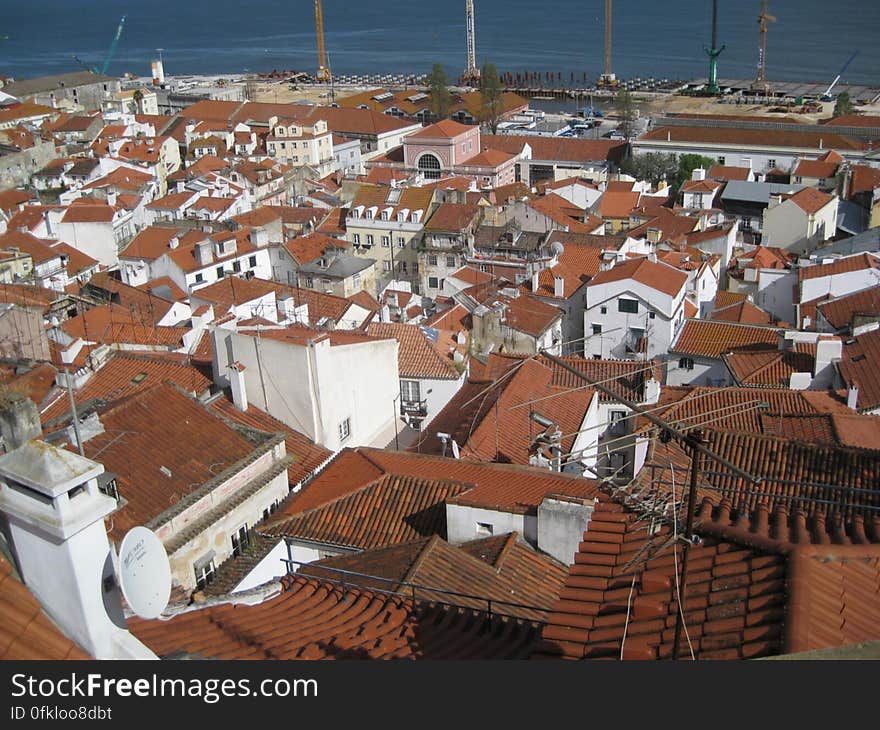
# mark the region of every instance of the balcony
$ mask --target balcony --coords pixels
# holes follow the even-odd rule
[[[400,411],[402,416],[406,416],[422,418],[426,417],[428,413],[427,400],[415,401],[410,401],[402,400],[401,402]]]

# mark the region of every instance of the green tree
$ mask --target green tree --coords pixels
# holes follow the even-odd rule
[[[848,92],[842,91],[837,97],[833,113],[835,117],[851,114],[855,111],[855,108]]]
[[[621,89],[616,95],[614,103],[616,114],[620,120],[619,130],[623,135],[627,143],[629,143],[634,133],[635,121],[638,117],[638,111],[635,101],[630,93],[627,89]]]
[[[717,160],[713,158],[694,154],[685,154],[680,157],[677,171],[674,181],[677,190],[680,190],[691,177],[694,170],[701,167],[706,170],[717,164]]]
[[[503,91],[496,65],[487,61],[482,68],[480,82],[481,104],[480,117],[482,122],[488,126],[492,134],[496,134],[503,112]]]
[[[429,97],[429,109],[434,118],[437,120],[448,118],[451,112],[452,99],[448,86],[448,80],[445,72],[440,64],[434,64],[432,71],[427,81]]]
[[[643,181],[650,182],[652,186],[656,187],[663,181],[673,185],[679,168],[678,160],[675,154],[657,153],[648,153],[635,157],[629,156],[622,161],[620,169],[622,173]]]

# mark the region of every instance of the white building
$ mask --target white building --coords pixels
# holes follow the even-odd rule
[[[812,188],[805,188],[789,196],[771,195],[763,216],[763,241],[768,245],[800,253],[811,252],[824,241],[833,238],[837,233],[838,199],[836,195],[830,195]]]
[[[685,296],[688,279],[686,274],[672,267],[657,261],[655,256],[618,262],[613,267],[596,275],[587,285],[584,318],[584,336],[591,336],[585,344],[585,355],[604,358],[654,357],[666,353],[684,321]]]
[[[215,369],[230,380],[234,394],[253,402],[263,410],[324,447],[333,450],[361,445],[386,445],[393,439],[399,389],[398,368],[398,345],[396,339],[378,339],[359,333],[341,331],[323,332],[303,327],[277,327],[253,326],[235,331],[218,328],[213,332]]]

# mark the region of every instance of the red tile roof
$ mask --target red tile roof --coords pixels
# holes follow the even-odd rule
[[[416,588],[416,596],[421,600],[446,601],[477,609],[486,607],[486,597],[503,613],[533,620],[542,620],[558,595],[566,576],[567,569],[551,558],[537,553],[515,532],[452,546],[437,535],[411,543],[326,559],[300,568],[299,575],[333,579],[341,576],[332,569],[343,570],[384,579],[378,580],[346,574],[345,582],[370,589],[401,591],[401,585],[413,584],[424,588]]]
[[[79,407],[95,399],[111,402],[120,401],[157,384],[170,381],[195,396],[203,396],[210,388],[212,382],[198,370],[187,363],[152,357],[147,354],[117,352],[90,377],[82,387],[76,389],[75,400]],[[68,420],[70,415],[70,405],[67,393],[57,398],[41,415],[41,419],[45,424],[63,416]]]
[[[789,387],[791,376],[795,373],[812,373],[815,363],[814,355],[790,350],[782,351],[774,347],[763,350],[747,350],[729,352],[722,355],[722,359],[733,376],[737,385],[751,387],[785,388]]]
[[[781,330],[771,327],[761,327],[709,320],[687,319],[676,340],[670,348],[670,352],[704,358],[720,358],[723,353],[751,346],[776,347]]]
[[[105,204],[84,204],[76,205],[72,204],[68,208],[61,220],[66,223],[107,223],[112,222],[117,211],[116,207]]]
[[[880,288],[873,286],[868,288],[823,302],[817,303],[816,308],[830,325],[837,330],[842,330],[851,326],[854,320],[859,317],[871,318],[880,316]]]
[[[473,223],[480,213],[481,207],[476,205],[449,203],[443,203],[435,211],[425,225],[425,230],[432,231],[457,232],[464,230]]]
[[[688,281],[688,275],[664,263],[654,262],[647,258],[638,258],[615,264],[613,268],[600,272],[590,280],[590,286],[597,286],[619,281],[632,280],[675,298],[681,293]]]
[[[250,404],[247,411],[240,411],[227,397],[219,397],[211,402],[209,407],[213,413],[231,425],[236,425],[259,430],[269,434],[285,433],[286,455],[294,457],[294,461],[288,468],[288,478],[291,488],[305,480],[332,455],[330,451],[254,406]]]
[[[262,533],[318,543],[363,550],[400,544],[431,535],[446,536],[446,520],[445,501],[468,489],[468,485],[452,480],[386,474],[366,486],[326,504],[288,517],[295,508],[296,501],[283,509],[284,517],[276,512],[276,518],[262,528]]]
[[[113,536],[121,538],[130,527],[150,522],[226,469],[251,455],[256,446],[172,385],[159,384],[132,395],[99,414],[105,431],[84,442],[86,457],[100,460],[107,470],[117,475],[120,496],[128,502],[113,516]]]
[[[92,658],[75,643],[67,638],[43,610],[41,604],[15,573],[12,564],[0,553],[0,660],[84,660]]]
[[[718,289],[714,302],[716,309],[721,309],[743,301],[747,300],[747,295],[745,294],[726,291]]]
[[[191,299],[213,304],[217,316],[227,312],[235,306],[242,305],[256,300],[276,291],[275,284],[258,278],[244,279],[234,276],[227,276],[210,285],[200,288],[191,295]]]
[[[367,331],[368,335],[383,339],[396,339],[399,345],[398,354],[398,370],[401,378],[448,380],[456,380],[461,376],[452,364],[426,336],[420,327],[414,325],[389,323],[373,323],[368,326]]]
[[[175,655],[183,651],[197,656],[221,659],[317,659],[321,658],[474,659],[526,658],[536,635],[537,624],[519,619],[496,616],[490,618],[482,612],[434,603],[417,603],[407,598],[347,587],[303,577],[289,577],[282,580],[282,594],[256,606],[226,604],[184,613],[168,621],[134,619],[129,622],[130,630],[159,656]]]
[[[733,515],[728,502],[718,507],[703,503],[695,527],[704,539],[691,547],[678,658],[717,659],[751,658],[850,644],[877,638],[880,545],[812,544],[802,514],[790,522],[786,512],[770,528],[767,509]],[[536,651],[538,657],[652,659],[672,657],[678,613],[676,569],[681,566],[680,551],[668,525],[655,534],[622,506],[606,501],[597,505],[566,582]],[[831,542],[822,521],[815,539]]]
[[[283,246],[300,265],[309,263],[321,257],[329,248],[342,248],[345,244],[338,239],[317,232],[287,240]]]
[[[458,444],[462,458],[478,461],[492,461],[528,465],[534,449],[533,442],[544,430],[530,419],[530,412],[536,412],[554,421],[564,435],[562,442],[563,453],[570,453],[595,394],[592,389],[582,388],[571,390],[554,387],[552,368],[531,359],[519,361],[515,371],[495,382],[471,378],[432,420],[411,450],[422,453],[451,455],[452,444],[443,444],[437,433],[448,433]],[[540,399],[530,407],[524,405]]]
[[[749,179],[751,172],[750,168],[745,167],[727,166],[716,165],[709,168],[707,172],[707,177],[722,181],[734,181],[732,180],[746,181]]]
[[[817,264],[809,266],[804,266],[798,269],[799,281],[803,281],[857,271],[873,269],[880,269],[880,256],[870,253],[862,253],[851,256],[843,257],[827,264]]]
[[[450,119],[444,119],[413,134],[408,137],[410,139],[420,139],[424,138],[437,139],[447,139],[454,138],[462,134],[472,131],[474,127],[458,123]]]
[[[850,197],[863,193],[872,193],[875,189],[880,188],[880,169],[864,165],[851,165],[852,175],[849,192]]]
[[[153,226],[144,229],[139,233],[135,237],[119,256],[124,259],[140,259],[152,261],[157,259],[170,250],[169,244],[174,237],[182,238],[183,234],[179,229]]]
[[[838,371],[844,383],[848,387],[855,385],[859,388],[857,406],[860,411],[876,410],[880,405],[880,330],[874,330],[862,334],[844,343],[843,357],[837,364]]]
[[[789,199],[802,209],[806,214],[815,214],[828,205],[835,201],[836,198],[813,188],[807,188],[803,189],[792,195]]]
[[[744,300],[722,307],[717,305],[717,296],[716,299],[716,306],[710,315],[709,320],[755,325],[770,325],[775,323],[774,318],[769,313],[746,300]]]
[[[769,146],[784,148],[800,148],[854,150],[864,150],[867,146],[865,142],[820,129],[814,132],[787,131],[771,129],[744,129],[689,126],[660,126],[641,136],[639,141],[688,142],[700,142],[712,144],[723,144]]]
[[[482,134],[481,139],[482,146],[502,150],[511,154],[519,154],[527,143],[532,151],[532,160],[540,160],[566,162],[579,162],[620,161],[624,156],[627,145],[624,141],[604,140],[572,139],[567,138],[509,135],[490,135]]]

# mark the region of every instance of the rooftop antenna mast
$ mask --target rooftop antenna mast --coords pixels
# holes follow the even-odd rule
[[[315,15],[318,58],[318,68],[316,77],[319,82],[329,83],[331,80],[331,73],[327,61],[325,45],[324,27],[322,5],[321,0],[315,0]]]
[[[718,0],[713,0],[712,33],[711,48],[704,47],[705,52],[709,58],[710,63],[709,68],[709,77],[708,90],[710,94],[717,94],[720,92],[717,81],[717,72],[718,58],[726,47],[726,44],[718,48],[717,31]]]
[[[473,0],[466,0],[466,32],[467,54],[467,66],[462,78],[463,83],[470,84],[480,81],[480,70],[477,64],[476,55],[475,32],[475,19],[474,4]]]
[[[761,12],[758,18],[760,38],[759,53],[755,85],[755,89],[764,91],[765,95],[769,91],[769,87],[766,81],[767,36],[769,23],[777,21],[777,18],[769,13],[769,0],[762,0]]]

